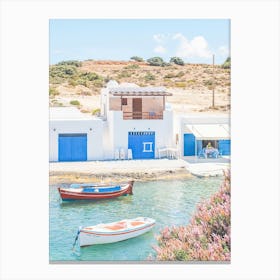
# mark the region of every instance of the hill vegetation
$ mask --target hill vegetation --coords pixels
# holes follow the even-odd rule
[[[231,67],[231,59],[229,56],[226,60],[221,66],[223,69],[230,69]]]
[[[84,61],[64,61],[49,66],[49,88],[50,106],[69,106],[72,99],[78,100],[81,104],[80,108],[86,111],[90,111],[98,109],[96,101],[100,93],[100,89],[105,86],[108,81],[112,79],[120,83],[126,82],[136,84],[140,86],[165,86],[174,96],[179,92],[182,105],[185,101],[181,98],[187,95],[188,92],[197,96],[210,94],[214,86],[215,92],[221,95],[222,99],[222,106],[228,110],[230,91],[230,64],[226,61],[226,65],[216,65],[214,68],[214,80],[213,77],[213,68],[211,64],[192,64],[186,63],[178,57],[171,58],[169,62],[165,62],[161,57],[154,57],[145,61],[142,57],[134,56],[128,61],[96,61],[91,59]],[[175,99],[171,102],[177,102]]]

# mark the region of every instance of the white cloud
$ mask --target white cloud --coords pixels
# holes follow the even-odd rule
[[[197,36],[195,37],[190,41],[183,35],[180,33],[178,33],[173,36],[174,41],[175,40],[179,40],[179,45],[177,48],[176,55],[183,58],[186,57],[196,57],[205,58],[209,58],[213,55],[209,49],[208,44],[206,40],[203,36]]]
[[[167,38],[171,35],[167,34],[155,34],[154,36],[153,34],[153,39],[158,43],[160,44],[163,43],[169,39]]]
[[[162,53],[160,54],[165,53],[166,53],[166,48],[162,47],[164,46],[158,45],[160,46],[156,46],[154,49],[154,52],[158,53]]]
[[[227,46],[220,46],[218,50],[219,54],[223,56],[229,56],[229,50]]]

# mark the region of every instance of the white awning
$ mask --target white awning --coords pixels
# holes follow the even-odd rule
[[[195,135],[197,141],[198,140],[225,140],[230,139],[230,132],[229,125],[227,124],[206,124],[197,124],[193,125],[187,125],[188,129]]]

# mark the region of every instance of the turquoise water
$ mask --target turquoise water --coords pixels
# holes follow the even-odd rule
[[[124,196],[114,199],[103,200],[92,202],[61,202],[56,184],[50,186],[49,212],[50,218],[49,246],[50,252],[50,261],[134,261],[147,260],[148,256],[154,256],[155,252],[151,246],[158,244],[155,237],[165,226],[178,225],[187,225],[190,219],[195,210],[196,206],[201,200],[209,197],[219,189],[222,180],[221,176],[211,178],[192,178],[180,181],[164,181],[142,182],[135,182],[133,190],[134,194],[130,196]],[[73,253],[72,246],[79,226],[87,226],[116,221],[128,218],[134,218],[139,216],[146,216],[156,219],[156,225],[151,231],[138,237],[115,243],[89,246],[81,248],[77,244]]]

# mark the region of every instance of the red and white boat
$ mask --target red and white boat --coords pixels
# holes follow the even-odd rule
[[[113,198],[129,194],[133,194],[133,187],[134,181],[127,182],[129,183],[118,185],[108,185],[80,184],[76,184],[76,187],[64,188],[59,187],[58,190],[63,201],[84,200],[95,200]]]
[[[78,233],[79,237],[79,243],[81,247],[89,245],[111,243],[120,241],[139,236],[149,231],[153,228],[155,224],[155,220],[151,218],[145,217],[138,217],[133,219],[127,219],[116,222],[85,227],[80,229]]]

